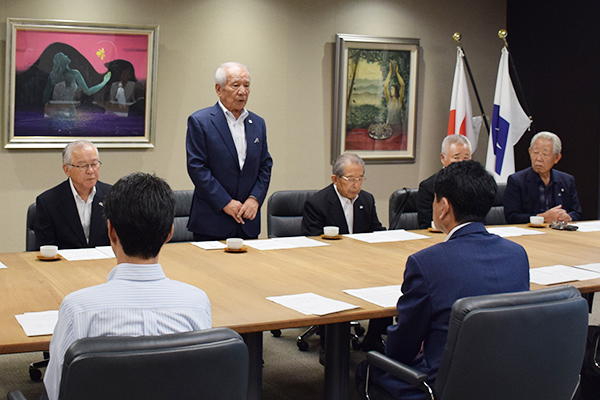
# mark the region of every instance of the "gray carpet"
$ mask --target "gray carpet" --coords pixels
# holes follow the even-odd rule
[[[323,399],[323,385],[324,369],[318,360],[319,339],[316,335],[308,340],[310,347],[308,351],[304,352],[299,351],[296,345],[296,338],[305,329],[290,329],[282,331],[282,336],[278,338],[273,337],[270,332],[265,332],[263,336],[264,358],[265,364],[263,370],[263,400],[314,400]],[[28,368],[29,363],[41,360],[42,352],[17,354],[0,355],[0,400],[5,399],[8,392],[15,389],[20,389],[29,400],[38,400],[44,390],[42,382],[33,382],[29,379]],[[354,371],[357,364],[365,358],[364,353],[360,351],[350,350],[350,373],[349,400],[358,400],[358,395],[354,387]],[[368,326],[363,321],[363,326]]]

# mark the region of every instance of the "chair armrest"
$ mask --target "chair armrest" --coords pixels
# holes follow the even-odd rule
[[[367,352],[367,362],[372,365],[417,388],[427,391],[423,386],[423,385],[427,378],[427,374],[401,363],[378,352],[374,351]]]
[[[18,390],[13,390],[7,394],[7,399],[10,400],[27,400],[25,396]]]

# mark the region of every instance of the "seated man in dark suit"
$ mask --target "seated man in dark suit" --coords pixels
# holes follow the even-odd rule
[[[133,173],[120,179],[107,194],[104,206],[111,246],[116,256],[117,264],[109,274],[106,283],[81,289],[67,295],[62,302],[50,345],[50,361],[43,381],[50,400],[58,399],[64,357],[67,350],[76,340],[87,337],[114,336],[152,336],[206,329],[211,328],[212,322],[210,303],[206,293],[197,287],[167,278],[159,262],[159,254],[163,244],[169,241],[173,233],[175,202],[173,192],[165,180],[145,173]]]
[[[441,148],[440,160],[444,168],[452,163],[471,159],[471,145],[469,140],[466,136],[460,135],[450,135],[445,137],[442,143]],[[436,173],[420,183],[417,196],[417,209],[419,228],[425,229],[430,228],[432,220],[432,205],[434,198],[434,182],[438,173]]]
[[[374,197],[369,193],[362,190],[362,183],[365,179],[364,172],[364,162],[359,156],[349,153],[339,155],[333,166],[331,179],[333,183],[310,197],[304,205],[302,224],[302,234],[308,236],[317,236],[322,234],[324,226],[338,226],[340,234],[357,233],[366,233],[385,229],[378,219],[376,211]],[[381,336],[392,322],[392,318],[382,318],[370,321],[368,331],[362,342],[362,347],[364,351],[375,350],[383,351],[383,342]]]
[[[407,260],[402,287],[402,295],[397,302],[398,324],[388,327],[386,354],[392,358],[421,370],[428,375],[427,384],[434,385],[447,337],[451,307],[456,300],[464,297],[529,290],[529,266],[527,254],[520,245],[487,232],[482,223],[493,203],[497,188],[494,178],[476,161],[465,161],[450,165],[439,172],[434,185],[435,195],[433,206],[434,225],[447,234],[445,241],[411,255]],[[370,380],[388,391],[397,399],[425,399],[425,393],[377,369],[372,368]],[[364,363],[359,366],[356,376],[359,386],[364,383],[366,369]]]
[[[97,148],[90,142],[86,140],[77,140],[67,145],[63,151],[63,169],[68,179],[57,186],[39,195],[36,200],[35,234],[37,247],[44,245],[56,245],[61,249],[81,248],[110,245],[106,224],[103,215],[102,204],[105,194],[110,190],[110,185],[98,181],[101,164]]]
[[[562,146],[560,139],[556,134],[549,132],[539,132],[531,139],[529,153],[531,160],[531,167],[513,174],[509,176],[504,196],[504,210],[506,222],[513,224],[528,223],[530,216],[544,216],[544,223],[577,221],[582,218],[582,212],[575,186],[575,181],[572,175],[552,169],[554,165],[560,162]]]

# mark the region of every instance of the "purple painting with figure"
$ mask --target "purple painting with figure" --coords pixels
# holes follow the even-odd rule
[[[65,143],[81,138],[92,140],[100,147],[151,147],[153,143],[152,129],[153,125],[152,89],[154,85],[157,27],[127,27],[65,22],[9,19],[9,37],[6,56],[10,65],[8,91],[8,136],[5,147],[64,147]]]

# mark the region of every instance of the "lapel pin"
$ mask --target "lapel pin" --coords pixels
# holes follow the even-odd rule
[[[359,209],[363,209],[363,205],[361,205],[360,204]]]
[[[100,207],[103,207],[103,202],[100,202],[98,203]]]
[[[252,120],[247,121],[250,123],[248,124],[252,124]]]
[[[254,141],[254,143],[259,143],[259,139],[257,137]]]

